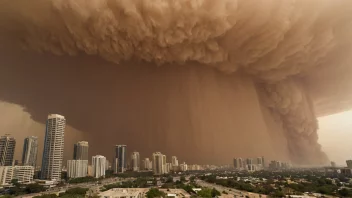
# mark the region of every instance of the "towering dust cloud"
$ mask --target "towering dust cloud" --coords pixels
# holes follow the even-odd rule
[[[352,89],[351,49],[352,45],[352,2],[347,0],[276,1],[234,0],[180,0],[176,1],[122,0],[31,0],[0,0],[1,57],[0,100],[22,105],[35,121],[42,121],[49,112],[61,113],[67,117],[68,123],[84,133],[95,153],[112,151],[112,145],[119,143],[140,151],[145,155],[157,150],[179,156],[192,163],[225,163],[235,155],[250,156],[262,155],[272,158],[291,161],[296,164],[321,164],[327,161],[326,155],[322,152],[318,143],[316,116],[352,108],[352,94],[347,91]]]

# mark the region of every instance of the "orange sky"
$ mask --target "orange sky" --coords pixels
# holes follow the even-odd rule
[[[345,165],[346,159],[352,159],[352,145],[350,141],[352,138],[352,110],[347,111],[340,113],[331,115],[318,118],[319,122],[319,132],[318,130],[319,138],[319,142],[322,146],[324,152],[325,151],[331,160],[336,162],[339,165]]]

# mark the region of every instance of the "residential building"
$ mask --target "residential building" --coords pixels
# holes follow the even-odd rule
[[[243,169],[243,162],[242,158],[234,158],[233,164],[235,169],[239,170]]]
[[[178,160],[176,156],[172,156],[172,163],[171,161],[172,165],[173,166],[178,166]]]
[[[336,163],[333,161],[331,161],[331,167],[336,167]]]
[[[88,151],[89,145],[87,141],[80,141],[75,144],[74,145],[74,150],[73,159],[76,160],[88,160]]]
[[[22,165],[27,166],[31,166],[36,167],[37,158],[38,146],[38,138],[34,136],[30,136],[30,137],[25,138],[24,143],[22,157]]]
[[[144,170],[152,170],[153,168],[152,161],[148,158],[144,158],[146,159],[142,160],[141,169]]]
[[[118,165],[119,161],[118,158],[114,158],[113,165],[113,170],[115,174],[119,172],[119,167],[118,169],[119,166]]]
[[[25,184],[30,183],[33,181],[34,171],[34,167],[32,166],[0,166],[0,185],[9,185],[13,179],[17,179],[19,183],[21,183]]]
[[[140,157],[139,152],[133,152],[131,156],[131,162],[132,170],[135,171],[139,171],[140,169]]]
[[[154,154],[153,152],[153,171],[155,175],[159,175],[164,174],[163,163],[163,156],[164,156],[163,154],[159,152],[155,152]]]
[[[93,156],[92,159],[93,177],[97,178],[104,177],[105,175],[106,158],[104,156],[98,155],[97,156]]]
[[[188,170],[188,166],[184,161],[184,163],[179,165],[180,167],[180,171],[187,171]]]
[[[12,166],[13,164],[14,154],[15,152],[16,140],[8,134],[6,134],[0,138],[0,166]]]
[[[42,160],[41,174],[41,178],[47,180],[54,180],[58,181],[61,180],[61,174],[63,157],[64,147],[64,137],[66,122],[66,120],[64,116],[56,114],[49,114],[46,124],[46,131],[44,144],[44,148]]]
[[[162,164],[163,174],[169,173],[167,172],[166,163],[167,165],[166,159],[166,155],[162,155]]]
[[[68,160],[67,163],[67,174],[68,178],[73,178],[86,177],[88,172],[88,160]]]
[[[115,159],[117,158],[118,165],[117,163],[118,172],[123,172],[125,171],[127,166],[126,161],[126,151],[127,153],[126,148],[128,146],[124,145],[116,145],[115,148]]]

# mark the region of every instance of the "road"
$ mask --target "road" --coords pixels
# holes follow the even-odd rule
[[[247,191],[242,191],[232,188],[225,187],[218,185],[206,182],[202,180],[196,180],[196,183],[201,186],[209,188],[214,188],[220,192],[222,192],[221,193],[225,191],[226,192],[229,194],[234,195],[234,197],[245,197],[247,196],[251,198],[260,198],[258,197],[265,198],[266,196],[267,195],[262,195],[254,193],[246,192]]]

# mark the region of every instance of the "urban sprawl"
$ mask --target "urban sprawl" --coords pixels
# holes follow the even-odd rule
[[[47,119],[43,155],[41,166],[37,166],[38,138],[34,136],[25,138],[23,147],[22,160],[14,160],[16,139],[7,134],[0,138],[0,182],[1,188],[0,197],[33,197],[37,198],[66,197],[143,198],[162,197],[267,197],[352,197],[352,160],[347,160],[347,167],[337,167],[335,163],[331,161],[331,166],[315,168],[297,168],[286,162],[274,161],[266,162],[264,157],[250,158],[233,158],[233,164],[224,166],[187,164],[179,162],[177,156],[172,156],[169,163],[165,154],[158,152],[153,153],[150,158],[145,158],[141,160],[139,152],[132,152],[128,161],[127,156],[127,145],[116,145],[113,159],[110,163],[104,155],[93,156],[89,165],[88,152],[89,144],[85,141],[79,141],[74,145],[73,160],[67,160],[67,164],[63,166],[64,138],[66,120],[64,116],[56,114],[50,114]]]

